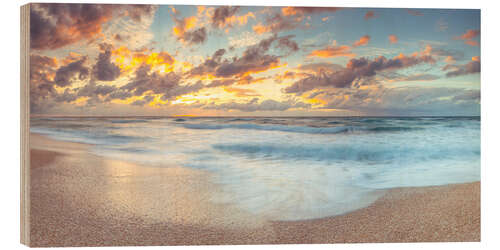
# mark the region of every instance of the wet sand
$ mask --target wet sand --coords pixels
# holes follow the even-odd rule
[[[31,157],[31,246],[81,246],[144,245],[202,245],[225,244],[339,243],[352,242],[422,242],[445,241],[480,241],[480,182],[473,183],[419,188],[401,188],[388,190],[384,196],[368,207],[339,216],[305,221],[268,221],[229,205],[217,205],[210,202],[210,194],[219,188],[208,181],[210,173],[174,166],[159,168],[138,165],[104,158],[88,153],[88,145],[56,141],[32,133],[30,139]]]

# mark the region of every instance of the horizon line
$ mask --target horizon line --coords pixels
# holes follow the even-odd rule
[[[285,118],[333,118],[356,117],[364,117],[371,118],[369,117],[382,118],[416,118],[420,117],[422,118],[429,117],[429,118],[436,117],[481,117],[481,115],[356,115],[334,116],[257,116],[240,116],[242,115],[234,116],[207,116],[185,115],[36,115],[30,114],[30,118],[134,118],[138,117],[143,118],[180,118],[178,117],[187,118],[248,118],[278,118],[276,117]]]

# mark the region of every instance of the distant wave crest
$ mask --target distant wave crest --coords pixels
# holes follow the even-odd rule
[[[184,127],[190,129],[207,129],[211,130],[228,129],[243,129],[252,130],[275,131],[289,132],[296,133],[319,134],[335,134],[355,131],[376,132],[393,132],[404,131],[417,130],[422,129],[417,127],[391,126],[362,127],[360,126],[341,126],[321,127],[299,126],[275,125],[264,125],[247,123],[237,124],[201,124],[187,123],[181,125]]]

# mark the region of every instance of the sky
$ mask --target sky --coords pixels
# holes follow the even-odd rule
[[[153,116],[431,116],[440,115],[453,116],[480,115],[480,10],[310,7],[134,5],[72,4],[31,4],[30,23],[30,111],[32,115],[65,116]]]

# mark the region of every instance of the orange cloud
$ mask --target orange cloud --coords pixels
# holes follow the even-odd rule
[[[479,46],[479,43],[477,41],[471,40],[467,40],[463,42],[466,44],[472,46]]]
[[[240,78],[244,78],[248,76],[250,76],[250,74],[255,74],[267,71],[278,68],[282,67],[286,67],[288,64],[286,63],[282,64],[281,65],[279,60],[276,60],[278,61],[268,64],[270,65],[258,67],[248,69],[248,71],[244,72],[240,75]]]
[[[297,9],[296,11],[295,7],[285,7],[281,9],[283,10],[282,11],[283,15],[288,16],[297,14]]]
[[[375,18],[375,16],[374,11],[367,11],[364,17],[365,20],[372,19],[370,18]]]
[[[173,18],[176,25],[172,28],[172,32],[174,36],[176,36],[178,40],[186,44],[200,44],[206,41],[207,37],[207,29],[202,25],[204,24],[197,25],[198,17],[196,16],[187,17],[182,19],[179,19],[174,16]],[[194,29],[198,26],[203,26],[200,28]]]
[[[282,14],[285,16],[289,16],[300,15],[311,14],[325,12],[335,12],[341,9],[340,7],[284,7],[280,10],[282,10]]]
[[[219,27],[219,28],[223,28],[227,26],[242,25],[244,25],[248,23],[249,18],[257,19],[254,13],[252,12],[248,12],[247,14],[240,16],[233,15],[231,16],[226,17],[224,21],[218,23]]]
[[[248,97],[261,96],[255,90],[251,89],[247,89],[230,87],[225,87],[224,90],[225,91],[229,93],[231,93],[238,97]]]
[[[271,26],[265,26],[260,23],[256,25],[255,25],[252,27],[255,33],[256,32],[258,34],[262,34],[268,32],[272,31],[271,30]]]
[[[171,55],[166,52],[156,52],[149,54],[142,52],[133,52],[123,46],[111,52],[114,57],[114,60],[122,72],[126,72],[139,66],[143,64],[149,64],[152,68],[159,67],[163,67],[163,72],[170,72],[174,70],[174,65],[176,61]]]
[[[398,42],[398,37],[395,35],[392,34],[388,36],[389,42],[392,44],[394,44]]]
[[[345,56],[346,57],[353,57],[357,55],[353,53],[352,53],[349,46],[343,45],[341,46],[327,46],[326,48],[312,51],[308,56],[309,57],[320,57],[324,58],[337,57]]]
[[[252,12],[248,12],[248,13],[242,16],[238,16],[231,19],[231,23],[236,23],[236,22],[240,24],[240,25],[244,25],[247,24],[249,18],[253,18],[254,19],[256,18],[254,13]],[[235,21],[232,20],[234,19]]]
[[[433,56],[424,54],[423,52],[416,52],[409,56],[401,54],[391,59],[381,56],[372,59],[364,57],[350,59],[346,66],[335,71],[331,72],[320,71],[315,74],[312,74],[295,82],[284,89],[284,93],[297,93],[301,94],[317,88],[329,88],[333,87],[338,88],[350,88],[359,80],[367,79],[376,75],[380,72],[398,70],[407,68],[424,63],[430,64],[434,64],[436,61]]]
[[[197,11],[198,15],[202,15],[202,13],[206,10],[206,6],[197,6]]]
[[[89,4],[45,3],[34,3],[31,8],[30,15],[30,44],[32,49],[41,50],[52,49],[56,49],[81,41],[92,41],[102,35],[102,30],[105,23],[116,17],[127,16],[136,21],[140,21],[143,16],[149,16],[155,13],[156,7],[149,5],[123,5],[101,4]]]
[[[54,80],[55,74],[58,64],[58,60],[54,57],[42,56],[44,55],[30,54],[30,87],[33,87],[37,85],[42,84],[46,82],[51,82]],[[66,64],[68,63],[63,63]]]
[[[69,54],[62,60],[62,64],[68,64],[75,61],[82,59],[83,55],[81,55],[77,53],[73,52],[69,52]]]
[[[471,46],[479,46],[479,42],[474,40],[472,40],[480,35],[480,30],[476,30],[470,29],[463,34],[453,38],[456,40],[464,40],[464,43]]]
[[[452,56],[447,56],[444,61],[449,64],[452,64],[456,62],[455,58]]]
[[[363,36],[357,41],[353,44],[353,47],[355,47],[367,45],[371,38],[370,36],[366,35],[364,36]]]
[[[176,26],[173,27],[173,34],[178,37],[182,37],[186,31],[187,31],[195,27],[197,21],[197,17],[195,16],[190,16],[192,17],[188,17],[178,20],[176,20]]]
[[[178,12],[175,7],[172,6],[170,7],[172,12],[175,14],[179,13]]]
[[[470,29],[465,32],[467,33],[462,34],[462,35],[455,38],[455,39],[464,40],[468,40],[474,38],[480,34],[480,31],[478,30],[474,30]]]

